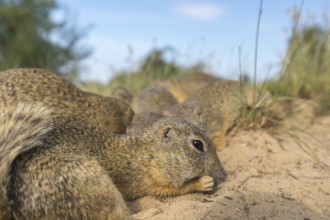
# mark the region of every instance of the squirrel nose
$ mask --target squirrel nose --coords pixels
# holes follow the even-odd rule
[[[222,166],[220,161],[217,157],[216,164],[215,162],[213,170],[210,173],[209,175],[213,177],[214,179],[215,177],[216,183],[216,184],[220,183],[224,181],[225,181],[225,180],[227,176],[227,174],[225,170]]]
[[[210,158],[208,158],[205,165],[205,169],[206,173],[210,174],[216,170],[220,170],[220,165],[221,167],[220,162],[218,157],[216,154],[214,155]]]
[[[216,153],[215,154],[213,160],[212,167],[213,165],[212,170],[220,170],[221,168],[220,160],[219,159]]]

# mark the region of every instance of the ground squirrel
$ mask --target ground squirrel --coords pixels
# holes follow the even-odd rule
[[[61,115],[65,115],[78,118],[115,133],[124,133],[128,124],[130,123],[134,114],[129,104],[119,99],[111,97],[104,97],[91,93],[82,91],[61,77],[47,71],[39,69],[12,69],[0,73],[0,109],[10,105],[16,105],[20,102],[34,103],[41,102],[51,107],[56,114]]]
[[[53,115],[50,108],[37,105],[20,104],[16,109],[12,106],[1,110],[0,117],[0,182],[1,186],[0,215],[3,219],[124,219],[130,214],[124,201],[148,195],[155,196],[173,196],[193,192],[208,192],[214,188],[214,180],[210,175],[215,169],[220,170],[220,163],[212,143],[205,133],[197,127],[179,118],[163,117],[151,125],[133,134],[115,134],[78,120]]]
[[[238,81],[222,80],[218,80],[211,83],[206,87],[200,89],[191,94],[184,102],[175,106],[163,114],[167,116],[176,116],[184,118],[194,124],[206,130],[218,150],[222,150],[226,143],[225,138],[226,132],[234,125],[236,120],[239,117],[242,110],[252,106],[254,97],[254,90],[246,85],[242,85],[242,83]],[[196,113],[200,116],[201,117],[196,117]],[[255,97],[259,96],[256,93]]]
[[[168,109],[177,104],[177,100],[175,98],[167,89],[157,85],[158,84],[152,84],[147,87],[136,95],[133,99],[131,105],[133,110],[135,114],[131,123],[127,128],[127,132],[131,132],[135,130],[138,130],[147,125],[152,123],[162,117],[163,112]]]

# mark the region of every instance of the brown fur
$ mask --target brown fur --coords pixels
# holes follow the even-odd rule
[[[154,122],[160,118],[165,110],[166,110],[177,104],[175,97],[166,89],[157,85],[152,84],[143,90],[134,97],[132,101],[132,108],[135,114],[132,121],[127,130],[127,132],[134,132],[135,130],[139,130],[144,127]]]
[[[61,77],[47,71],[39,69],[12,69],[0,73],[0,108],[4,108],[8,106],[16,106],[19,102],[34,103],[42,103],[52,108],[54,114],[59,115],[73,117],[86,121],[104,129],[117,133],[124,133],[128,124],[130,123],[134,114],[129,104],[117,98],[104,97],[91,93],[82,91]]]
[[[162,113],[164,110],[169,108],[178,103],[177,102],[176,100],[170,92],[166,89],[156,85],[151,85],[146,88],[136,95],[132,101],[132,105],[133,111],[137,114],[141,113],[148,112]]]
[[[209,176],[215,169],[220,170],[220,164],[213,145],[205,132],[179,118],[165,117],[136,133],[124,135],[114,134],[91,125],[71,118],[54,116],[50,110],[39,106],[21,105],[16,109],[8,108],[4,109],[0,119],[0,172],[1,193],[0,216],[6,219],[126,219],[129,214],[124,198],[129,200],[149,195],[154,196],[173,196],[193,192],[204,192],[211,191],[214,186],[213,178]],[[204,146],[202,152],[192,145],[192,140],[200,140]]]
[[[213,76],[204,73],[198,72],[193,73],[187,74],[179,78],[173,78],[163,81],[156,83],[157,85],[166,89],[174,96],[179,103],[183,102],[196,91],[219,79]]]

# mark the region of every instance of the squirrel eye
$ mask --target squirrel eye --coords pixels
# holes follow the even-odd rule
[[[194,147],[198,150],[202,152],[204,152],[204,146],[202,142],[198,140],[193,140],[192,143]]]

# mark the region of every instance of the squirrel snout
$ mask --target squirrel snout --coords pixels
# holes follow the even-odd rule
[[[215,156],[209,159],[206,164],[207,167],[204,169],[206,170],[205,175],[213,176],[212,177],[216,179],[216,184],[217,184],[224,181],[226,179],[227,175],[224,169],[221,164],[221,162],[217,155],[215,153]]]
[[[211,158],[207,159],[205,166],[205,169],[208,175],[209,175],[215,171],[217,170],[221,170],[221,166],[220,161],[217,155],[216,154]]]

